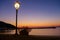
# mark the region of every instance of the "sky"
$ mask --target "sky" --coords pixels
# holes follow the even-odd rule
[[[26,26],[33,27],[34,26],[35,27],[40,26],[38,27],[43,26],[60,26],[60,0],[19,0],[20,3],[20,7],[18,11],[18,27],[22,26]],[[0,0],[0,21],[5,21],[3,22],[9,23],[13,25],[15,25],[16,13],[16,9],[14,8],[14,4],[16,0]],[[32,31],[28,34],[33,35],[53,35],[60,36],[60,28],[55,28],[57,29],[32,29]],[[13,33],[13,32],[12,31],[12,33]]]
[[[60,26],[60,0],[19,0],[20,4],[20,7],[18,11],[18,27],[23,26],[35,26],[33,27],[40,26]],[[16,9],[14,8],[14,4],[16,0],[0,0],[0,21],[3,21],[9,23],[13,25],[15,25],[15,21],[16,17],[15,18],[16,14]]]

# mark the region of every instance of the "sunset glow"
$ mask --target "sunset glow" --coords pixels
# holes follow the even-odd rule
[[[49,0],[50,1],[44,0],[46,1],[38,0],[23,0],[25,1],[20,0],[21,4],[18,12],[18,27],[25,26],[31,26],[29,27],[35,26],[33,27],[42,26],[60,26],[60,2],[57,0],[56,1],[52,0],[53,1]],[[14,0],[8,0],[10,1],[5,0],[3,1],[1,0],[0,3],[0,5],[2,5],[0,8],[1,12],[0,10],[0,21],[5,21],[3,22],[9,23],[13,25],[17,25],[15,23],[15,9],[13,5],[14,5]],[[6,8],[6,6],[7,6],[7,7]]]

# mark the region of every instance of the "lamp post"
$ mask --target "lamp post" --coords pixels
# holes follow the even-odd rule
[[[17,20],[18,14],[18,10],[20,6],[20,4],[17,0],[14,5],[14,6],[16,10],[16,33],[15,33],[17,36]]]

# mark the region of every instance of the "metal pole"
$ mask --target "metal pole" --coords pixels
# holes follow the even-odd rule
[[[18,10],[16,8],[16,36],[17,34],[17,21],[18,17],[17,19],[18,14]]]

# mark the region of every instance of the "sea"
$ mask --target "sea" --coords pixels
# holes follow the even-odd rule
[[[30,30],[29,35],[36,35],[40,36],[38,35],[43,36],[60,36],[60,27],[59,27],[55,29],[31,29],[31,32]],[[0,32],[0,34],[15,34],[15,30],[5,30],[5,32]],[[18,35],[20,35],[19,31],[21,30],[17,30],[18,32],[17,31]]]

